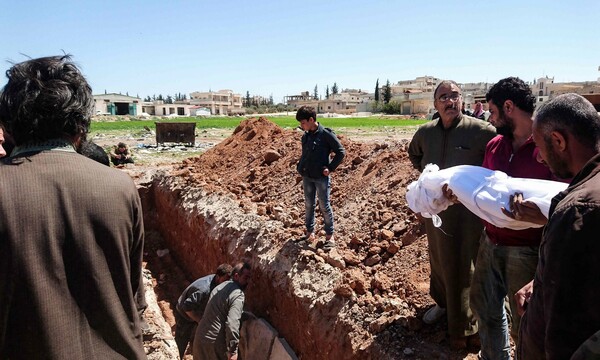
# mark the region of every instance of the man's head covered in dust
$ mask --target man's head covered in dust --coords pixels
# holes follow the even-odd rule
[[[61,139],[71,142],[76,148],[80,140],[84,140],[89,128],[94,103],[91,88],[84,77],[68,55],[33,59],[16,64],[6,72],[8,81],[2,91],[0,98],[0,121],[4,123],[8,131],[13,136],[17,147],[26,143],[39,143],[54,139]]]

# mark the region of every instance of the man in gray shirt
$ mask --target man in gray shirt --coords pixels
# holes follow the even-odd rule
[[[246,262],[235,265],[232,274],[232,279],[217,286],[211,293],[210,298],[196,332],[193,345],[193,356],[195,360],[237,360],[238,356],[237,352],[240,334],[242,312],[245,298],[244,291],[251,278],[251,266]]]
[[[180,358],[183,359],[184,354],[190,340],[193,340],[192,335],[195,331],[196,325],[200,322],[210,296],[211,291],[217,286],[223,282],[229,280],[233,269],[231,265],[227,264],[222,264],[217,267],[216,274],[208,275],[198,279],[190,284],[179,297],[176,307],[175,318],[176,322],[175,335],[175,340],[179,350]]]

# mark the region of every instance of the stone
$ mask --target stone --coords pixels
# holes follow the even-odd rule
[[[298,358],[292,349],[284,338],[276,338],[273,343],[270,356],[269,355],[269,360],[298,360]]]
[[[380,235],[382,240],[391,240],[394,236],[394,232],[386,229],[382,229]]]
[[[376,254],[372,256],[371,256],[366,259],[365,260],[365,265],[370,266],[376,265],[377,264],[381,261],[381,257],[377,254]]]
[[[271,326],[268,322],[263,319],[251,319],[243,322],[241,332],[241,338],[239,346],[240,353],[247,359],[260,360],[269,360],[272,346],[278,335],[277,330]]]
[[[264,162],[268,165],[269,165],[274,162],[281,158],[281,154],[274,150],[270,149],[264,155]]]

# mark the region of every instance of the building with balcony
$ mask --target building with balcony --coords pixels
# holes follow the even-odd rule
[[[232,90],[220,90],[216,92],[211,91],[207,92],[191,92],[189,103],[191,105],[210,109],[211,115],[236,115],[245,113],[242,102],[242,95],[238,94],[234,94]]]

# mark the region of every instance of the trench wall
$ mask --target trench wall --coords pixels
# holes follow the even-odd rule
[[[234,263],[243,259],[249,261],[253,267],[252,281],[247,290],[245,309],[270,322],[301,359],[378,359],[375,349],[369,347],[368,335],[342,315],[348,311],[347,300],[333,294],[333,286],[342,276],[337,269],[325,263],[304,260],[296,245],[289,241],[274,240],[275,228],[283,226],[276,221],[262,218],[255,214],[244,212],[236,202],[225,194],[212,193],[195,184],[191,186],[184,177],[158,173],[151,182],[140,190],[145,213],[146,226],[159,231],[181,269],[192,279],[212,273],[218,265],[225,262]]]

